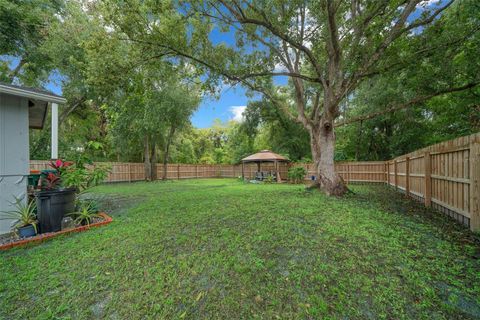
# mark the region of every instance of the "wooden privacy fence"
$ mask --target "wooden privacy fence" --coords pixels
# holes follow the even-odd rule
[[[444,213],[449,215],[473,230],[480,230],[480,133],[475,134],[440,143],[403,155],[385,163],[386,182],[400,191],[413,198],[424,203],[428,207],[432,207]]]
[[[167,164],[167,179],[215,178],[232,178],[241,177],[242,173],[242,165],[204,164]],[[347,182],[385,183],[385,162],[381,161],[371,162],[342,162],[336,163],[336,169]],[[145,180],[144,169],[144,163],[102,162],[98,162],[94,165],[108,166],[110,171],[105,182],[132,182]],[[287,180],[287,173],[290,166],[302,166],[308,171],[305,176],[305,180],[310,180],[312,176],[316,176],[315,169],[313,164],[296,164],[278,163],[278,167],[280,175],[283,180]],[[41,170],[52,169],[49,165],[49,161],[39,160],[30,160],[30,170]],[[248,179],[254,179],[257,168],[257,163],[246,163],[244,169],[244,176]],[[261,171],[274,171],[274,164],[266,162],[261,164]],[[157,164],[157,177],[161,180],[163,173],[163,164]]]
[[[388,161],[352,162],[339,162],[335,164],[337,171],[347,183],[386,183],[409,196],[424,203],[428,207],[432,207],[451,216],[473,230],[480,230],[480,133],[433,145],[396,158]],[[242,176],[242,165],[167,164],[167,179],[208,178],[233,178]],[[105,182],[126,182],[141,181],[145,179],[143,163],[131,163],[111,162],[97,164],[108,165],[111,169]],[[307,171],[305,181],[316,175],[313,164],[291,164],[279,163],[279,172],[283,180],[287,179],[287,171],[290,166],[303,166]],[[31,160],[30,170],[38,170],[49,169],[48,161]],[[258,166],[254,163],[246,163],[244,172],[247,179],[253,179]],[[261,163],[261,171],[267,171],[274,170],[274,163]],[[159,164],[157,168],[157,175],[159,179],[163,176],[163,165]]]
[[[385,183],[385,161],[346,162],[345,162],[339,162],[335,163],[335,169],[347,183]],[[304,167],[307,171],[305,178],[305,180],[311,180],[312,177],[317,175],[315,167],[313,163],[296,163],[289,165],[295,167]]]

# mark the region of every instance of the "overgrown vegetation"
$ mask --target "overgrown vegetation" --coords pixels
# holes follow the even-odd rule
[[[354,193],[342,199],[330,198],[316,192],[306,192],[303,186],[291,185],[245,184],[234,180],[217,179],[108,185],[94,188],[92,197],[119,199],[144,199],[140,203],[116,215],[113,224],[84,233],[58,238],[34,247],[0,252],[0,318],[13,319],[91,318],[98,317],[125,319],[152,318],[194,318],[223,319],[227,318],[400,319],[478,319],[480,315],[480,244],[470,233],[443,216],[429,211],[382,186],[352,186]]]

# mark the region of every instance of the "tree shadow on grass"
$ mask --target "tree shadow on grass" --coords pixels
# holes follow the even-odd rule
[[[440,212],[430,208],[426,208],[422,203],[406,196],[405,194],[396,191],[390,187],[382,185],[370,185],[366,186],[360,186],[354,187],[354,193],[347,196],[348,199],[352,199],[358,203],[362,203],[366,206],[374,206],[388,213],[400,215],[421,224],[427,224],[435,228],[437,232],[436,236],[452,241],[463,244],[468,244],[476,246],[475,258],[480,259],[480,235],[471,232],[467,227],[462,225],[454,219]]]
[[[398,215],[398,219],[394,219],[396,223],[417,235],[415,245],[420,255],[423,255],[422,248],[427,247],[437,251],[436,256],[440,257],[447,253],[441,245],[435,247],[434,243],[439,243],[443,240],[451,244],[448,248],[456,247],[459,249],[456,262],[464,268],[464,272],[475,272],[478,268],[478,262],[480,258],[480,239],[478,234],[473,233],[466,227],[447,215],[432,209],[424,207],[423,203],[419,202],[392,188],[381,185],[370,185],[366,186],[356,186],[352,188],[354,192],[346,197],[346,201],[352,201],[368,210],[372,208],[379,209],[387,214]],[[447,278],[431,281],[430,285],[437,294],[439,299],[445,307],[459,313],[459,318],[480,318],[480,305],[476,298]],[[469,270],[465,265],[470,265]]]

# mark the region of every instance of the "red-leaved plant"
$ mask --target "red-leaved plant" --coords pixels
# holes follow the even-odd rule
[[[60,159],[56,159],[58,160],[51,161],[50,166],[56,170],[61,174],[64,170],[73,164],[73,162],[65,161],[64,161]]]
[[[49,173],[44,177],[42,177],[42,184],[41,188],[45,190],[53,190],[59,188],[62,181],[61,176],[66,172],[67,168],[71,166],[74,162],[69,162],[59,159],[57,160],[52,160],[49,165],[56,171],[55,173],[51,172]]]
[[[59,185],[60,181],[60,177],[57,175],[53,173],[48,173],[45,179],[45,185],[43,185],[43,188],[47,190],[51,190],[56,189]]]
[[[75,162],[65,161],[60,159],[51,161],[49,166],[55,169],[55,173],[51,172],[42,178],[42,189],[47,190],[57,189],[61,187],[66,188],[75,188],[77,192],[81,192],[88,188],[100,184],[106,177],[108,172],[108,168],[103,166],[94,166],[92,162],[87,158],[82,155]]]

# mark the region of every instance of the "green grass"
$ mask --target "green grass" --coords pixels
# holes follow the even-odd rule
[[[40,245],[0,253],[0,319],[84,319],[92,318],[123,319],[216,319],[260,318],[305,319],[403,319],[471,319],[480,317],[480,246],[476,238],[446,218],[425,210],[396,193],[379,186],[355,186],[352,194],[343,199],[328,198],[316,192],[305,192],[302,186],[244,184],[235,180],[220,179],[108,185],[95,188],[94,195],[113,214],[114,222],[109,225],[82,233],[60,237]]]

